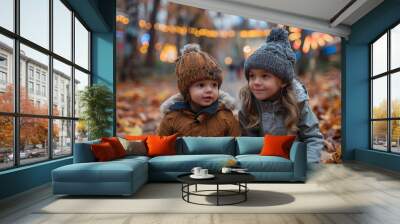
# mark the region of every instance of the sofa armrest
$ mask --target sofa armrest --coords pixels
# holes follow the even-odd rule
[[[95,162],[96,160],[91,150],[91,145],[100,143],[100,140],[93,140],[95,141],[91,141],[79,143],[75,143],[74,146],[73,159],[73,163],[78,163]]]
[[[290,152],[290,159],[293,163],[294,168],[293,172],[293,176],[295,181],[305,181],[306,179],[307,165],[307,155],[306,144],[302,142],[296,141],[292,143],[292,146]]]

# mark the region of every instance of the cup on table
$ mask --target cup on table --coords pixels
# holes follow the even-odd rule
[[[224,173],[229,173],[233,170],[231,168],[227,167],[222,167],[222,168],[221,172]]]
[[[198,176],[202,174],[200,173],[202,169],[202,167],[194,167],[195,168],[192,168],[191,172],[195,175],[197,175]]]
[[[201,169],[200,172],[200,176],[207,176],[208,174],[208,169]]]

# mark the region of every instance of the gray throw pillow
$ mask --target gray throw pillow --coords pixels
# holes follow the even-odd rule
[[[127,154],[128,155],[135,155],[146,156],[147,154],[147,149],[144,141],[140,140],[129,140],[119,137],[118,138],[121,143]]]

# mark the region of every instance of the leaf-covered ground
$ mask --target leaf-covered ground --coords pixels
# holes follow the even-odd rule
[[[159,107],[162,102],[170,96],[178,92],[175,80],[165,79],[149,78],[141,82],[135,82],[119,83],[117,86],[117,135],[131,135],[154,134],[161,119]],[[332,70],[325,74],[315,75],[313,79],[310,75],[306,75],[300,78],[306,86],[310,97],[310,104],[314,111],[320,122],[320,128],[325,138],[325,148],[320,159],[324,162],[340,162],[341,152],[341,92],[340,71]],[[240,87],[247,83],[243,80],[230,79],[228,76],[222,88],[236,97]]]

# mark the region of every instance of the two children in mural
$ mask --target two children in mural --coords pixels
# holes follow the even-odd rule
[[[294,67],[295,63],[295,55],[288,40],[288,32],[283,29],[273,29],[264,44],[245,60],[244,69],[247,84],[240,91],[241,108],[239,112],[239,121],[237,121],[232,112],[235,106],[234,98],[219,89],[222,82],[221,70],[215,59],[199,49],[198,45],[186,45],[176,63],[176,73],[178,80],[178,88],[180,92],[166,100],[161,106],[161,111],[164,116],[158,130],[159,135],[169,135],[177,133],[181,136],[262,136],[266,134],[277,135],[296,135],[297,139],[307,144],[307,162],[319,162],[321,151],[323,147],[323,137],[320,132],[318,120],[312,111],[308,102],[308,95],[306,89],[295,77]]]

